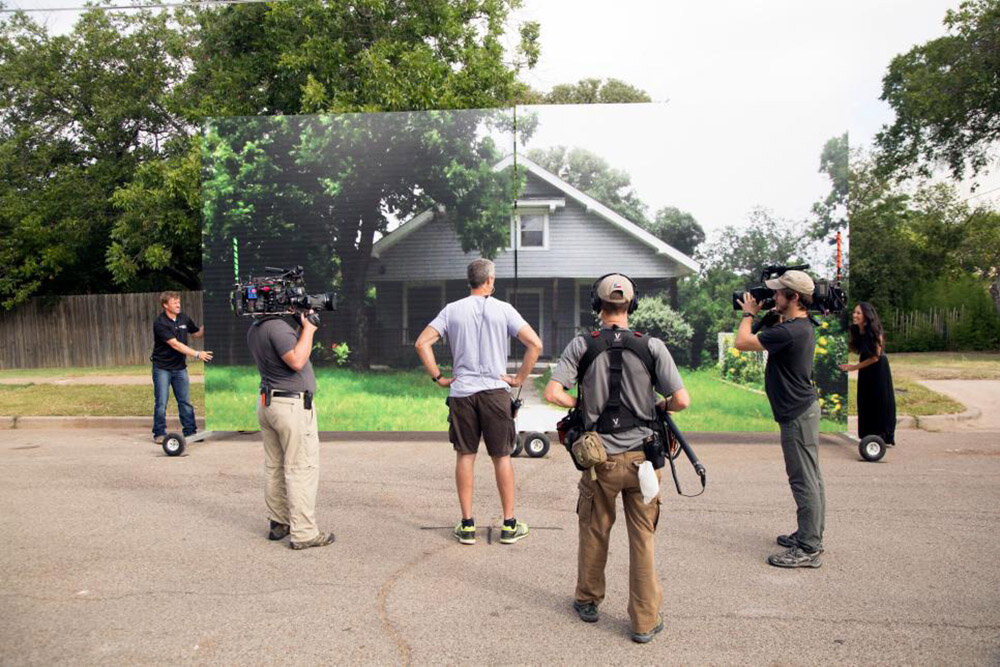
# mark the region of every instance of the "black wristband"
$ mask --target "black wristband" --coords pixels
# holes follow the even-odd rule
[[[745,311],[744,310],[742,317],[755,317],[755,315],[756,314]]]
[[[432,383],[433,381],[436,385],[443,376],[443,372],[436,377],[432,378]]]

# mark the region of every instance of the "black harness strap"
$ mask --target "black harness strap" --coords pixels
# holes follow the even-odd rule
[[[596,431],[600,433],[612,433],[630,429],[639,426],[655,427],[656,421],[641,419],[621,402],[623,354],[626,350],[638,357],[648,371],[651,382],[655,382],[655,363],[648,348],[648,340],[637,332],[631,332],[613,327],[593,332],[586,340],[587,348],[578,365],[577,383],[582,386],[583,380],[592,363],[600,354],[607,353],[609,357],[609,397],[596,423]],[[587,429],[594,428],[594,423],[586,426]]]

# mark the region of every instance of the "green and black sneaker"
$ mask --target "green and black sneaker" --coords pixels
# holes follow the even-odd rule
[[[515,526],[509,526],[505,523],[502,527],[501,532],[500,543],[505,544],[512,544],[527,536],[529,532],[528,524],[516,520]]]
[[[464,526],[460,520],[453,530],[453,535],[461,544],[474,545],[476,541],[476,529],[474,525],[470,526]]]

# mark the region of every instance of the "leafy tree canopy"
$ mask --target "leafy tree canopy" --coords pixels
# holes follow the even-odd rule
[[[644,91],[621,80],[614,78],[603,80],[599,78],[585,78],[574,84],[557,84],[547,93],[541,93],[534,91],[527,91],[523,96],[523,102],[534,104],[600,104],[623,103],[647,103],[652,101],[649,95]]]
[[[666,243],[692,257],[696,250],[705,240],[705,232],[692,214],[680,210],[674,207],[665,207],[657,212],[654,220],[646,224],[646,229]]]
[[[917,46],[893,59],[884,78],[881,98],[893,108],[897,118],[877,135],[878,159],[881,171],[903,177],[914,175],[929,176],[938,164],[945,164],[955,178],[962,179],[969,170],[974,175],[986,169],[996,156],[992,153],[1000,136],[1000,87],[996,78],[1000,69],[1000,0],[968,0],[946,13],[944,22],[949,34]]]
[[[648,224],[646,207],[632,187],[631,178],[624,170],[613,168],[605,159],[586,149],[557,146],[545,149],[530,149],[527,157],[545,169],[604,204],[631,221],[644,226]]]
[[[838,232],[846,232],[848,227],[847,207],[849,188],[849,150],[848,133],[827,140],[821,153],[819,171],[826,174],[830,181],[831,190],[824,200],[814,204],[812,210],[816,217],[811,230],[811,236],[818,240],[827,239]]]

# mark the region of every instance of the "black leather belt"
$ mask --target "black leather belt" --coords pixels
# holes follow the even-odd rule
[[[273,391],[272,396],[276,397],[299,398],[303,395],[299,392],[279,391]]]

